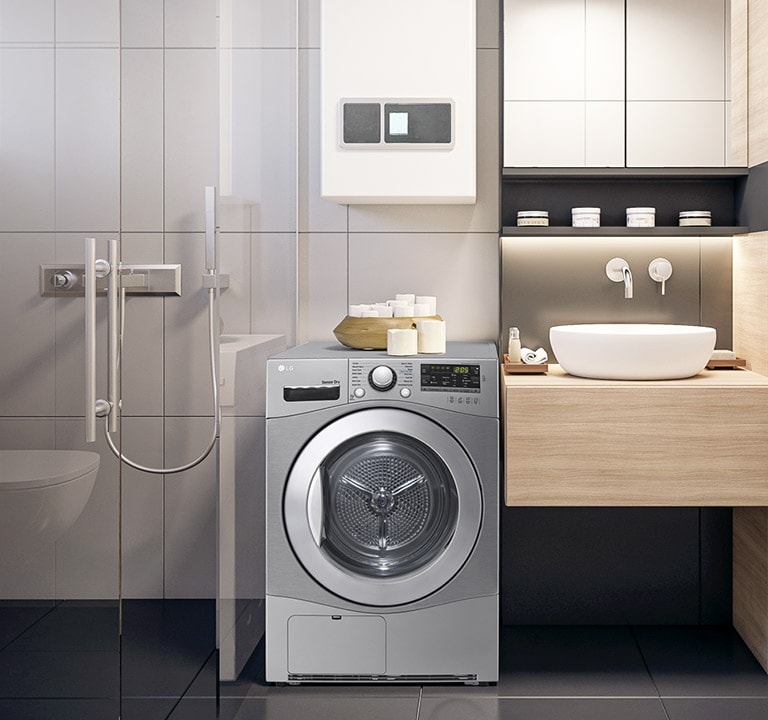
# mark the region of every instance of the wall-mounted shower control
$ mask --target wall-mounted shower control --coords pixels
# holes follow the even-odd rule
[[[181,264],[121,264],[119,271],[120,285],[128,295],[181,295]],[[84,270],[84,264],[57,265],[41,264],[39,272],[40,296],[85,296]],[[97,267],[96,292],[102,294],[106,293],[111,275],[101,277]]]

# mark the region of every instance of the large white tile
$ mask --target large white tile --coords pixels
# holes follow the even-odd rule
[[[296,43],[296,3],[283,0],[220,0],[220,41],[222,47],[259,48],[293,48]]]
[[[52,43],[54,39],[55,0],[26,0],[22,3],[17,0],[0,0],[0,43]]]
[[[320,54],[318,49],[300,51],[299,134],[299,226],[302,232],[332,232],[347,231],[347,206],[321,199],[320,116],[320,70],[319,66]]]
[[[121,362],[122,415],[163,415],[164,359],[165,354],[164,335],[164,307],[166,302],[172,302],[174,298],[165,299],[161,297],[136,295],[127,295],[126,300]],[[124,234],[121,241],[123,263],[147,264],[165,262],[162,234]]]
[[[165,263],[182,263],[182,296],[165,299],[165,415],[189,415],[208,416],[213,414],[208,334],[208,291],[202,288],[202,275],[204,271],[204,235],[200,233],[166,234]]]
[[[121,227],[123,231],[163,231],[163,221],[164,136],[163,127],[163,50],[124,50],[121,55]]]
[[[723,0],[627,0],[627,99],[632,100],[677,100],[706,101],[723,100],[725,96],[725,5]]]
[[[252,267],[251,236],[246,233],[222,233],[218,235],[219,267],[221,273],[229,275],[229,287],[221,291],[219,301],[219,312],[221,320],[221,332],[232,334],[247,334],[251,332],[251,275]]]
[[[165,0],[165,47],[194,48],[215,48],[217,40],[217,0]]]
[[[499,166],[500,162],[498,88],[499,57],[497,50],[479,50],[477,54],[477,90],[480,100],[477,111],[477,203],[466,205],[349,205],[349,230],[354,231],[445,232],[499,232]]]
[[[94,43],[115,45],[119,42],[120,20],[120,0],[56,0],[56,43]]]
[[[713,167],[726,165],[725,118],[728,104],[720,102],[629,102],[627,106],[627,165],[631,167],[679,167],[694,166]]]
[[[299,341],[312,340],[325,341],[334,339],[333,330],[347,314],[349,302],[348,293],[348,249],[347,236],[343,234],[302,234],[300,238],[300,283],[299,302],[301,323]],[[369,270],[374,270],[373,260]]]
[[[294,230],[296,222],[296,137],[295,52],[288,50],[239,50],[222,53],[231,68],[230,79],[222,88],[222,94],[228,92],[229,100],[221,99],[230,112],[222,114],[221,123],[226,130],[222,135],[221,151],[222,155],[220,193],[226,203],[238,203],[250,209],[251,228],[231,227],[233,215],[223,215],[221,227],[226,230],[250,229],[259,232]],[[239,222],[239,214],[233,218]]]
[[[124,597],[145,598],[158,598],[163,596],[164,475],[150,474],[124,466],[122,488],[122,588]],[[125,418],[122,425],[122,450],[125,456],[141,465],[159,468],[163,467],[163,421],[159,418]]]
[[[154,48],[159,48],[163,47],[164,21],[164,0],[121,0],[121,45],[125,48],[135,47]]]
[[[55,414],[59,416],[83,416],[85,392],[85,364],[84,323],[85,301],[84,296],[45,298],[55,305],[55,373],[56,377],[55,394]],[[107,301],[105,296],[96,296],[96,356],[97,398],[107,398]],[[80,234],[57,234],[55,258],[51,261],[65,265],[71,263],[82,264],[84,260],[84,236]],[[115,239],[115,235],[91,234],[96,240],[96,257],[106,259],[108,255],[106,240]]]
[[[437,296],[437,312],[446,322],[448,340],[496,340],[498,333],[499,309],[499,235],[474,233],[462,234],[380,234],[350,234],[349,253],[349,303],[360,303],[370,299],[387,299],[400,292]]]
[[[584,3],[567,0],[504,0],[504,99],[519,101],[548,100],[583,100],[585,81],[585,10]]]
[[[503,163],[505,167],[577,167],[585,165],[585,102],[504,102],[504,140]]]
[[[252,281],[251,298],[251,333],[273,333],[285,335],[290,345],[296,334],[296,309],[297,255],[295,234],[291,233],[269,233],[252,235],[251,274]]]
[[[165,598],[212,598],[216,596],[217,530],[217,452],[215,448],[210,456],[198,466],[186,472],[167,476],[165,482]],[[211,434],[211,418],[166,418],[166,462],[173,465],[181,465],[195,458],[207,444]]]
[[[56,421],[56,448],[94,451],[100,454],[101,460],[98,474],[88,502],[76,522],[61,537],[56,544],[56,597],[69,598],[109,599],[118,597],[119,557],[119,506],[117,461],[107,447],[101,426],[94,444],[85,444],[84,439],[84,421],[80,419],[60,419]]]
[[[170,231],[204,231],[204,187],[217,184],[218,170],[218,80],[216,50],[169,50],[165,55],[165,230]]]
[[[119,220],[119,51],[106,49],[69,49],[57,49],[56,58],[56,223],[58,231],[108,231],[118,229]]]
[[[0,336],[3,340],[0,361],[0,415],[45,416],[53,414],[55,393],[55,332],[56,326],[55,299],[39,297],[38,268],[41,263],[55,262],[54,239],[50,234],[23,234],[1,233],[0,238],[0,249],[3,259],[0,269],[0,285],[3,289],[3,301],[0,305]],[[77,337],[82,343],[82,332]]]
[[[55,448],[55,426],[53,417],[42,418],[38,417],[0,417],[0,449],[50,449]]]
[[[54,51],[50,49],[0,49],[0,126],[2,130],[2,161],[0,165],[0,230],[42,231],[52,230],[54,226]]]

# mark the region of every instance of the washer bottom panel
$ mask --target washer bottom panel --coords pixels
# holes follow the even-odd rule
[[[325,605],[288,598],[266,596],[266,679],[270,682],[498,682],[498,596],[484,596],[414,611],[357,613]]]

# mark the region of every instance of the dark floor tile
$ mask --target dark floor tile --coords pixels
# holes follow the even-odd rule
[[[352,696],[347,694],[338,696],[324,695],[275,695],[263,699],[255,698],[256,704],[252,705],[255,699],[245,699],[236,716],[236,720],[260,720],[265,717],[269,720],[300,720],[304,718],[314,720],[416,720],[418,713],[418,694],[410,698],[397,697],[389,695],[371,696]]]
[[[179,697],[166,697],[162,698],[123,698],[121,708],[122,712],[120,720],[167,720],[179,701]],[[215,712],[211,719],[215,720]]]
[[[562,699],[540,698],[498,698],[480,697],[476,698],[453,697],[449,698],[423,698],[418,720],[667,720],[663,707],[658,699],[642,698],[574,698]]]
[[[55,601],[0,601],[0,651],[30,628],[55,607]]]
[[[768,716],[768,698],[664,698],[663,703],[670,720],[765,720]]]
[[[118,698],[120,693],[120,657],[118,653],[96,652],[6,652],[0,653],[0,698]]]
[[[8,649],[18,652],[119,652],[119,613],[117,603],[112,601],[66,601],[59,604],[15,640]]]
[[[118,699],[108,700],[103,699],[97,700],[91,699],[69,700],[60,699],[52,700],[20,699],[18,700],[0,700],[0,717],[4,720],[119,720],[120,714],[120,704]]]
[[[197,653],[181,650],[171,647],[158,647],[153,650],[132,651],[124,650],[122,656],[122,691],[124,697],[152,697],[173,696],[180,697],[185,694],[208,660],[210,654],[201,652]]]
[[[638,627],[634,629],[638,644],[654,681],[662,698],[676,696],[701,697],[768,697],[768,677],[735,631],[731,627],[709,626],[693,626],[689,627]]]
[[[506,626],[501,629],[500,642],[500,679],[498,685],[467,689],[475,696],[484,695],[515,697],[525,696],[550,697],[605,696],[657,697],[657,693],[629,628],[617,627],[529,626]],[[424,694],[432,696],[464,693],[463,687],[431,686],[424,688]]]
[[[124,649],[140,651],[156,648],[159,644],[170,645],[176,648],[212,651],[216,644],[216,612],[214,600],[180,600],[123,600],[122,642]]]

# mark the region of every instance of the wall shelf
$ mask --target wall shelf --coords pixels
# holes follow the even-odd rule
[[[603,226],[595,228],[589,228],[566,226],[526,226],[522,227],[514,226],[505,226],[502,230],[502,236],[541,236],[624,237],[638,236],[661,237],[692,237],[715,236],[729,236],[749,233],[749,228],[742,226],[719,226],[697,227],[661,226],[649,228],[628,228],[624,226]]]
[[[578,167],[561,168],[505,167],[502,171],[502,178],[504,182],[553,178],[560,179],[616,179],[621,180],[652,179],[656,180],[677,179],[730,179],[745,178],[750,171],[745,167],[728,167],[636,168]]]

